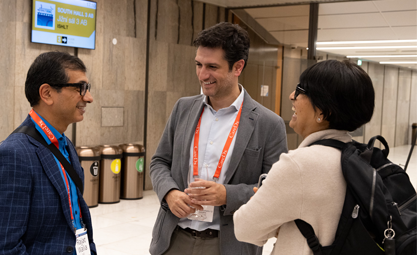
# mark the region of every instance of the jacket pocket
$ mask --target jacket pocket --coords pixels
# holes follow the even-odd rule
[[[238,183],[255,184],[258,180],[260,174],[262,174],[262,162],[263,148],[257,148],[247,147],[244,151],[239,163],[235,176],[232,178],[239,178],[235,180],[237,184]],[[233,183],[233,179],[232,182]]]
[[[262,150],[262,148],[246,148],[244,152],[244,158],[245,156],[254,157],[259,157],[260,154]]]

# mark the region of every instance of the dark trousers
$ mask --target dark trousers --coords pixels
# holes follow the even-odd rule
[[[181,228],[177,227],[174,232],[171,238],[171,243],[169,249],[163,255],[220,255],[219,237],[211,238],[205,238],[195,237],[191,234],[185,231]]]

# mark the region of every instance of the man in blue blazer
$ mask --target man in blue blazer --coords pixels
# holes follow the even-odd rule
[[[249,37],[246,31],[238,26],[227,23],[220,23],[199,33],[194,43],[197,48],[195,60],[196,72],[204,95],[180,98],[175,105],[150,165],[150,174],[154,189],[158,196],[161,206],[154,226],[150,251],[151,255],[189,255],[193,254],[208,255],[262,255],[262,247],[237,241],[234,233],[233,213],[254,195],[253,189],[262,173],[267,173],[271,167],[279,158],[280,154],[287,151],[287,143],[284,122],[280,117],[254,100],[238,82],[238,78],[247,63],[249,51]],[[204,209],[200,206],[205,206],[204,211],[194,214],[196,209]]]
[[[94,244],[90,212],[75,181],[70,176],[67,170],[48,148],[28,134],[22,133],[13,133],[0,144],[0,255],[19,255],[96,254],[96,249]],[[87,103],[91,103],[93,99],[89,91],[90,85],[86,76],[86,67],[80,59],[67,53],[59,52],[47,52],[38,56],[32,64],[28,72],[25,87],[25,94],[30,104],[33,108],[26,119],[21,125],[36,129],[44,140],[49,145],[53,144],[71,165],[78,177],[79,185],[83,185],[84,175],[73,144],[65,137],[64,132],[70,124],[82,120]]]

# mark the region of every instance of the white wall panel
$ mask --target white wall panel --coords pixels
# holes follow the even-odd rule
[[[398,79],[398,68],[389,66],[385,66],[385,74],[384,85],[383,100],[382,121],[382,125],[381,134],[387,141],[389,146],[392,147],[395,145],[395,137],[397,106]]]
[[[400,146],[404,145],[408,143],[409,118],[410,104],[411,82],[411,71],[409,70],[399,69],[398,87],[397,104],[396,125],[395,146]]]

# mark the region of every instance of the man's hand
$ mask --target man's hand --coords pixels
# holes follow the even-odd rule
[[[224,185],[211,181],[207,181],[197,178],[196,178],[194,182],[190,184],[190,188],[187,188],[185,191],[189,196],[191,198],[191,202],[195,204],[204,205],[220,206],[226,204],[226,189]],[[204,189],[192,189],[196,187],[204,187]]]
[[[185,193],[178,190],[171,190],[165,197],[165,198],[172,213],[179,218],[183,218],[187,217],[190,213],[194,213],[195,209],[202,210],[203,210],[202,206],[195,204],[191,202],[191,198],[186,194]]]

